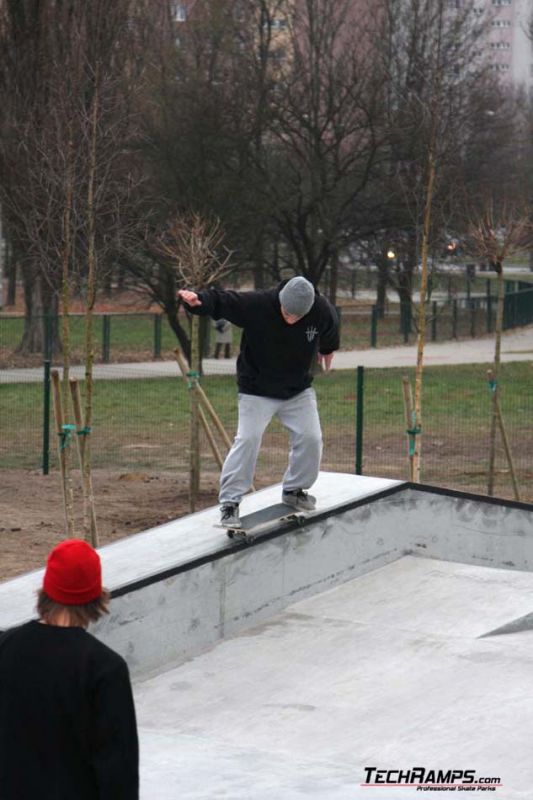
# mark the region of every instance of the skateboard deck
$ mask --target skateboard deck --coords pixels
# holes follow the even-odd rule
[[[237,528],[224,526],[218,523],[217,527],[222,527],[226,529],[229,538],[251,541],[258,534],[276,526],[277,523],[288,521],[296,521],[301,525],[306,517],[306,512],[281,503],[272,505],[241,517],[241,525]]]

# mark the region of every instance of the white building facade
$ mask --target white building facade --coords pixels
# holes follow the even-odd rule
[[[503,83],[522,87],[529,91],[533,91],[533,44],[530,37],[530,27],[533,14],[533,0],[475,0],[474,12],[486,26],[482,44],[483,55],[487,57],[491,69],[498,74]]]

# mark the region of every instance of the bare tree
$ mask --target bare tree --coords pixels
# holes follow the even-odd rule
[[[18,251],[25,288],[27,323],[22,348],[33,350],[42,346],[41,316],[56,313],[62,276],[66,265],[77,278],[71,283],[78,286],[86,274],[87,243],[86,212],[88,174],[91,168],[87,145],[95,86],[100,83],[99,124],[98,151],[106,150],[107,167],[99,171],[95,207],[99,221],[96,233],[97,246],[111,252],[111,229],[117,230],[124,216],[117,198],[127,196],[135,163],[128,145],[132,135],[128,129],[132,115],[132,87],[141,80],[140,70],[145,22],[150,5],[144,0],[117,0],[111,8],[102,0],[37,2],[30,0],[0,2],[0,52],[4,67],[0,76],[0,97],[4,111],[0,124],[0,189],[9,237]],[[108,159],[113,148],[114,159]]]
[[[386,115],[388,154],[383,175],[388,192],[383,198],[380,244],[382,254],[387,240],[392,252],[390,261],[382,257],[382,283],[389,282],[397,288],[403,312],[413,309],[417,335],[417,349],[413,417],[410,428],[415,441],[415,453],[411,460],[412,480],[419,481],[421,472],[422,420],[422,392],[430,255],[442,245],[457,197],[456,181],[473,121],[485,99],[483,66],[475,56],[475,45],[481,31],[469,5],[462,9],[451,9],[446,0],[402,0],[384,3],[385,14],[380,21],[383,46],[378,49],[387,78],[384,99]],[[413,279],[420,262],[420,298],[418,304],[413,304]]]
[[[185,287],[205,288],[219,280],[227,274],[230,256],[223,248],[224,235],[219,220],[206,220],[196,213],[185,217],[177,216],[172,219],[158,239],[156,247],[169,262],[179,281]],[[200,478],[200,414],[197,391],[190,391],[191,411],[190,438],[190,511],[195,511]],[[192,315],[191,319],[190,348],[190,370],[188,374],[192,388],[199,377],[201,370],[201,355],[199,329],[200,317]]]
[[[2,186],[10,233],[22,255],[22,269],[25,280],[27,326],[21,347],[31,349],[42,346],[39,315],[34,313],[33,286],[38,286],[43,312],[55,317],[59,306],[62,314],[61,342],[64,378],[63,405],[67,417],[69,356],[69,310],[73,286],[79,291],[86,305],[86,368],[84,425],[80,433],[84,438],[82,471],[84,495],[84,525],[86,536],[96,542],[95,518],[92,509],[91,456],[90,435],[93,415],[92,368],[94,357],[92,318],[97,288],[132,223],[131,188],[138,180],[133,146],[133,90],[140,77],[139,35],[146,9],[144,0],[118,0],[110,7],[102,0],[37,3],[29,0],[1,5],[0,45],[8,63],[0,81],[0,93],[7,109],[0,141],[0,169],[5,179]]]
[[[267,270],[278,280],[283,272],[299,271],[317,283],[330,265],[334,277],[338,251],[350,238],[357,205],[363,206],[362,195],[372,173],[378,147],[376,117],[379,87],[371,59],[365,57],[367,27],[347,0],[307,0],[297,4],[284,0],[222,0],[216,3],[198,0],[188,22],[177,28],[179,44],[174,54],[167,48],[167,65],[158,72],[158,93],[162,100],[158,114],[151,119],[145,134],[155,188],[167,207],[216,214],[223,222],[230,248],[235,252],[234,265],[253,270],[256,286],[261,286]],[[335,279],[329,283],[335,295]],[[149,276],[153,292],[153,271]]]
[[[328,267],[333,268],[332,300],[335,294],[335,267],[339,250],[354,237],[354,225],[359,223],[358,207],[363,204],[364,193],[376,169],[380,146],[379,105],[381,84],[372,59],[366,56],[372,49],[363,7],[354,8],[347,0],[306,0],[296,5],[288,20],[288,30],[284,52],[278,59],[276,90],[272,98],[272,120],[267,129],[260,188],[268,201],[270,213],[282,240],[287,264],[317,285]]]
[[[471,222],[469,242],[470,251],[480,258],[486,260],[495,271],[497,276],[497,302],[495,332],[495,346],[491,377],[492,385],[492,395],[487,494],[491,496],[494,491],[495,457],[496,451],[496,434],[499,412],[499,387],[498,382],[501,360],[501,344],[504,316],[504,261],[516,253],[522,253],[533,248],[533,224],[530,201],[499,199],[485,201],[484,207]],[[515,483],[515,495],[519,492]]]

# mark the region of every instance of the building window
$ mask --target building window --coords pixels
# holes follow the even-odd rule
[[[511,26],[511,24],[510,20],[503,20],[497,19],[499,20],[494,20],[491,22],[491,26],[495,28],[506,28]]]
[[[510,43],[504,42],[492,42],[490,45],[491,49],[504,50],[509,50],[511,46],[510,47]]]
[[[512,4],[512,0],[492,0],[492,5],[495,6],[511,6]]]
[[[174,4],[174,20],[177,22],[185,22],[187,18],[187,11],[186,6],[182,3],[178,2]]]

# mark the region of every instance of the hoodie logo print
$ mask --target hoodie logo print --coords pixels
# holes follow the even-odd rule
[[[308,342],[312,342],[314,339],[318,334],[318,330],[316,327],[309,326],[306,330],[306,335]]]

